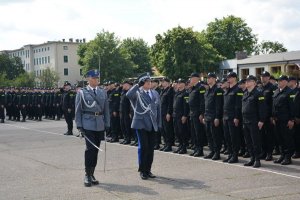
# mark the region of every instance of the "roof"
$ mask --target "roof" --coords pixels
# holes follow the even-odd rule
[[[267,54],[261,55],[257,55],[253,56],[243,59],[237,61],[238,66],[239,65],[248,64],[262,63],[281,62],[292,61],[296,60],[300,60],[300,50],[298,51],[294,51],[279,53]]]

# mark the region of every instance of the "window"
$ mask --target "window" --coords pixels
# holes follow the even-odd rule
[[[48,56],[48,63],[50,63],[50,56]]]
[[[64,76],[68,76],[68,68],[64,68]]]
[[[244,79],[249,75],[249,69],[248,68],[246,69],[241,69],[241,78]]]
[[[41,51],[39,48],[39,53]]]
[[[264,68],[256,68],[256,76],[260,76],[264,70]]]
[[[68,50],[68,46],[63,46],[64,51],[65,50]]]
[[[48,51],[50,51],[50,47],[48,47]]]
[[[273,66],[275,67],[271,67],[271,72],[272,74],[277,73],[281,73],[281,66]]]
[[[42,64],[44,64],[44,57],[42,57]]]
[[[39,63],[41,66],[41,58],[39,58]]]
[[[65,55],[64,58],[64,63],[68,63],[68,56]]]

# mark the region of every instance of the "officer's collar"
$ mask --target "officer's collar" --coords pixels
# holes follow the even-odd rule
[[[87,85],[87,89],[90,90],[96,89],[97,91],[98,87],[97,85],[95,88],[94,88],[89,85]]]

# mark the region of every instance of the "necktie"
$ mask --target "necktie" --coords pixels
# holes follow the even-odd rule
[[[95,96],[96,94],[96,89],[93,89]]]
[[[150,95],[149,91],[146,92],[150,99],[152,99]]]

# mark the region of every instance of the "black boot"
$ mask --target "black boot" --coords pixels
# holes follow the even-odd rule
[[[219,160],[220,158],[220,153],[219,152],[215,152],[212,158],[212,160]]]
[[[96,178],[94,176],[95,167],[94,167],[92,168],[91,169],[91,181],[93,185],[98,185],[99,183],[98,179],[97,181]]]
[[[229,154],[227,158],[224,160],[223,161],[224,163],[229,161],[231,159],[232,155],[233,154]]]
[[[179,154],[186,154],[187,152],[187,150],[185,146],[184,145],[178,153]]]
[[[250,161],[244,164],[244,166],[253,166],[255,161],[254,157],[251,157]]]
[[[4,123],[4,119],[1,119],[1,123]]]
[[[230,159],[229,161],[228,159],[228,163],[238,163],[239,162],[238,159],[238,155],[237,154],[233,154],[231,158]]]
[[[214,155],[215,152],[211,151],[208,155],[204,156],[204,159],[211,159]]]
[[[273,159],[272,154],[271,153],[267,153],[267,155],[265,159],[265,161],[272,161]]]
[[[284,155],[281,155],[278,159],[273,161],[273,162],[277,164],[281,163],[284,159]]]
[[[65,135],[73,135],[73,132],[69,130],[65,133],[63,134]]]
[[[84,183],[85,187],[91,187],[92,185],[91,169],[91,168],[88,167],[85,169],[86,173],[84,180]]]
[[[288,165],[292,164],[291,157],[291,156],[286,155],[284,159],[281,163],[281,165]]]
[[[257,168],[261,167],[260,159],[258,158],[256,158],[253,166],[255,168]]]

